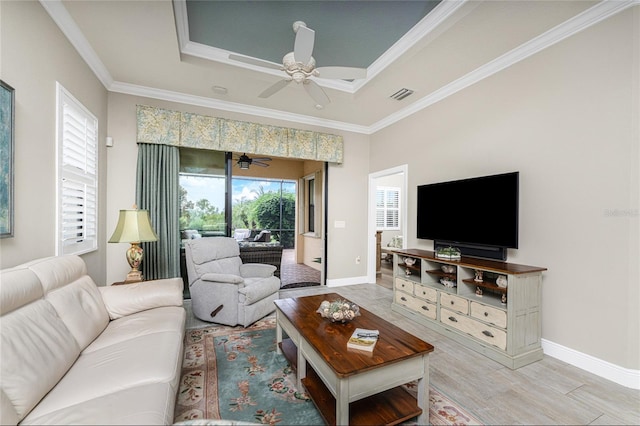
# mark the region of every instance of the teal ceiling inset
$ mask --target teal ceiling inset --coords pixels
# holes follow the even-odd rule
[[[295,37],[292,27],[293,22],[300,20],[316,32],[313,54],[318,66],[331,66],[335,65],[367,68],[434,8],[441,1],[371,1],[361,0],[339,1],[257,1],[187,0],[187,11],[190,41],[269,61],[279,64],[285,54],[292,51]]]

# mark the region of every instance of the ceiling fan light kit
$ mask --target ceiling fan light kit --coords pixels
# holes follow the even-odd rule
[[[267,167],[270,165],[265,163],[267,161],[271,161],[271,158],[265,157],[255,158],[251,158],[244,153],[244,154],[237,158],[236,165],[242,170],[248,170],[252,164],[263,167]]]
[[[303,21],[295,21],[292,26],[296,35],[294,45],[294,51],[283,56],[282,66],[277,66],[271,62],[239,55],[230,54],[229,59],[272,69],[276,68],[285,72],[287,77],[277,82],[263,91],[258,97],[267,98],[281,90],[291,82],[302,83],[306,91],[314,101],[316,109],[323,109],[325,105],[329,104],[330,100],[324,91],[312,78],[321,78],[350,80],[362,78],[366,78],[366,69],[340,66],[333,66],[316,68],[316,62],[312,55],[315,38],[315,31],[307,27]]]

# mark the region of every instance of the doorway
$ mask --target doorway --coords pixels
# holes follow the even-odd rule
[[[395,246],[399,248],[406,248],[407,230],[407,198],[408,166],[407,164],[369,174],[368,239],[368,253],[367,276],[369,283],[378,283],[383,286],[390,287],[392,283],[390,275],[392,270],[392,263],[387,260],[391,253],[382,253],[382,248],[389,248]]]

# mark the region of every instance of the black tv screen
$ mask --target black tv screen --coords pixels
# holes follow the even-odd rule
[[[500,174],[417,186],[417,238],[472,245],[506,248],[518,248],[519,172]]]

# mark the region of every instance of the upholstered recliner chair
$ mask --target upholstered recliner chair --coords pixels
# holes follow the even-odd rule
[[[280,278],[273,276],[276,266],[256,263],[243,264],[239,254],[239,244],[233,237],[208,237],[185,241],[186,264],[193,312],[196,317],[205,321],[234,326],[239,324],[246,327],[275,310],[274,300],[277,299],[280,286]]]

